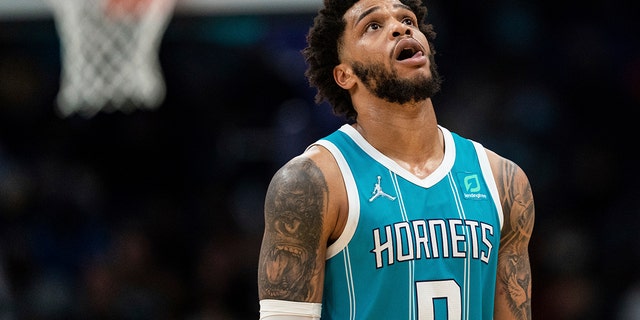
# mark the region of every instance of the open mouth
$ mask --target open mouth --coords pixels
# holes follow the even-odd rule
[[[397,43],[395,50],[394,55],[398,61],[402,61],[413,57],[418,54],[423,55],[424,51],[420,44],[416,40],[412,39],[404,39]]]

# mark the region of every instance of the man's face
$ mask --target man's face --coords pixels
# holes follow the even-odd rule
[[[346,26],[340,49],[340,59],[351,66],[355,74],[362,82],[364,86],[380,98],[392,102],[404,103],[412,101],[420,101],[432,96],[440,89],[440,80],[426,36],[419,30],[416,16],[410,9],[398,0],[362,0],[353,5],[345,14]]]

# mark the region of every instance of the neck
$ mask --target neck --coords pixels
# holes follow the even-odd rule
[[[417,176],[423,178],[427,176],[436,169],[441,162],[444,155],[444,144],[442,134],[438,128],[435,114],[431,100],[427,99],[423,101],[401,105],[380,101],[374,104],[364,104],[358,107],[358,119],[354,126],[367,141],[378,150]]]

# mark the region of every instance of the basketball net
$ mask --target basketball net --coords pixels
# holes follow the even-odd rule
[[[54,18],[60,40],[62,64],[60,86],[56,101],[56,107],[62,117],[77,113],[89,118],[102,110],[109,111],[121,110],[125,112],[130,112],[136,109],[155,109],[163,102],[166,90],[158,55],[161,40],[173,12],[176,0],[47,0],[53,11]]]

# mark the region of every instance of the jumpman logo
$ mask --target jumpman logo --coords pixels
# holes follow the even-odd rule
[[[382,191],[381,184],[381,178],[382,177],[378,176],[377,177],[378,182],[375,185],[374,189],[372,193],[373,195],[369,200],[369,202],[373,202],[376,199],[381,196],[393,201],[397,198],[392,196],[391,196]]]

